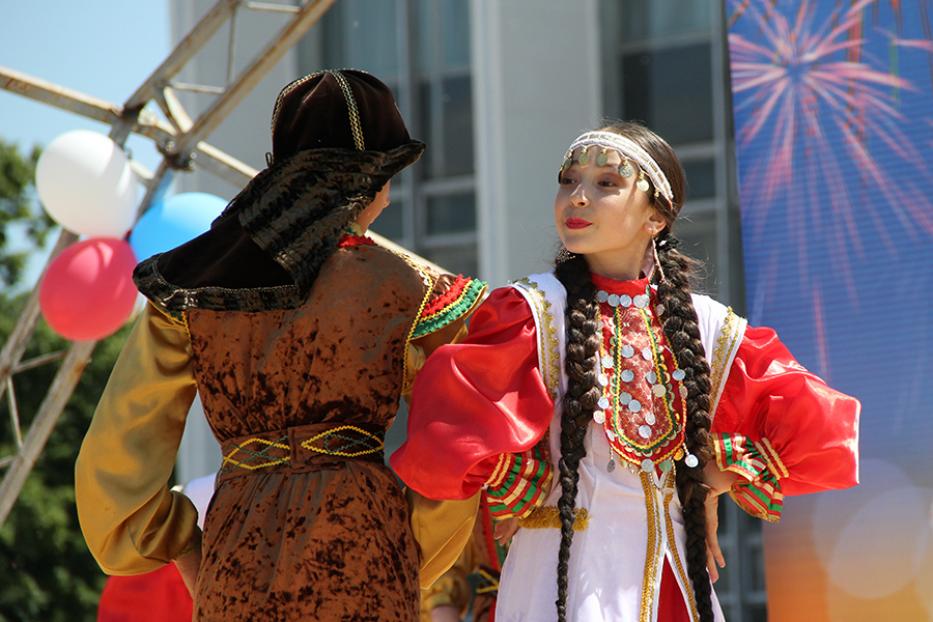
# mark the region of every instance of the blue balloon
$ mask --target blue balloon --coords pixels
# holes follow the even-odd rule
[[[212,221],[218,217],[227,204],[226,200],[211,194],[195,192],[175,195],[157,202],[143,214],[130,234],[129,242],[136,256],[140,261],[157,253],[164,252],[182,244],[207,231]]]

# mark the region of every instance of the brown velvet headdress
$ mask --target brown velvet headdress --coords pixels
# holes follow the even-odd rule
[[[283,88],[275,102],[272,119],[272,152],[268,165],[230,203],[208,232],[181,246],[141,262],[133,275],[139,290],[168,313],[178,314],[190,307],[255,311],[301,305],[324,262],[336,248],[341,234],[391,177],[419,158],[425,145],[411,139],[388,87],[372,75],[358,70],[327,70],[297,79]]]
[[[303,150],[319,148],[337,148],[386,152],[412,142],[389,88],[374,76],[358,70],[320,71],[294,81],[282,89],[273,108],[272,124],[273,161],[279,161]]]

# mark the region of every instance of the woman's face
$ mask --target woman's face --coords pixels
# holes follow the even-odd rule
[[[622,163],[620,155],[614,151],[608,151],[606,162],[600,167],[596,162],[596,156],[600,151],[599,147],[589,147],[587,165],[575,163],[561,174],[554,206],[554,215],[557,232],[565,248],[572,253],[610,258],[614,255],[642,257],[648,243],[665,225],[663,218],[650,204],[648,193],[637,189],[637,167],[633,166],[634,174],[627,178],[619,174],[618,169]]]

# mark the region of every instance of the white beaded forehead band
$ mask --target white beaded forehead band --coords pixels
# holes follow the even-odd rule
[[[645,175],[650,179],[655,189],[655,196],[662,195],[673,205],[673,192],[666,176],[652,157],[641,147],[633,141],[616,133],[604,131],[589,131],[576,138],[568,149],[561,170],[565,170],[575,162],[585,166],[589,161],[588,149],[594,145],[602,148],[595,158],[597,166],[604,166],[606,162],[606,149],[618,152],[623,160],[618,172],[624,177],[631,177],[634,173],[628,160],[632,161],[639,167],[639,179],[637,184],[638,189],[647,192],[649,188]],[[573,154],[577,149],[581,149],[581,154],[574,159]]]

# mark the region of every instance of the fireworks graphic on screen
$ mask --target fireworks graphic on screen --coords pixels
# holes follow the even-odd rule
[[[794,249],[784,248],[762,263],[761,277],[765,280],[792,261],[813,305],[821,362],[827,361],[823,338],[821,286],[811,274],[808,247],[824,246],[833,272],[844,284],[853,302],[857,300],[852,264],[864,251],[865,226],[894,256],[898,252],[892,240],[892,227],[901,227],[911,236],[933,237],[933,208],[921,187],[929,187],[929,145],[903,129],[913,122],[902,103],[930,87],[907,80],[897,73],[898,53],[929,53],[933,80],[933,44],[925,0],[919,0],[925,38],[909,39],[874,25],[871,15],[883,7],[900,19],[901,3],[864,0],[841,2],[743,0],[730,3],[729,36],[737,145],[745,154],[747,164],[740,180],[743,213],[754,212],[753,225],[746,230],[746,247],[758,247],[775,225],[788,232]],[[895,174],[909,169],[912,175]]]

